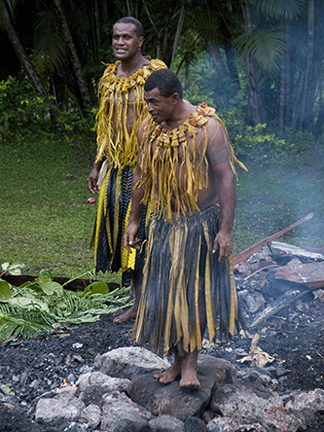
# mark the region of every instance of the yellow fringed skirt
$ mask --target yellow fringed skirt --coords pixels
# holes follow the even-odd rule
[[[203,297],[205,318],[208,328],[210,342],[216,337],[216,328],[228,338],[238,329],[239,324],[244,325],[238,302],[233,273],[231,257],[223,262],[218,262],[218,253],[212,254],[213,243],[220,226],[220,207],[216,205],[192,214],[188,214],[170,222],[165,222],[162,217],[151,217],[146,248],[146,260],[143,272],[143,280],[142,293],[138,312],[133,331],[137,343],[143,345],[147,342],[159,353],[166,355],[175,349],[180,355],[186,352],[191,352],[196,349],[201,349],[202,339],[199,316],[198,299],[199,295],[199,280],[204,279],[204,288]]]
[[[134,167],[127,166],[123,169],[109,168],[106,174],[100,189],[98,206],[96,222],[94,232],[95,260],[96,271],[106,272],[107,271],[118,272],[120,268],[122,271],[122,286],[129,286],[131,279],[131,271],[138,269],[138,263],[141,259],[138,253],[134,249],[131,254],[123,247],[123,236],[128,224],[131,205],[131,190]],[[147,210],[145,206],[140,225],[139,238],[144,238]]]

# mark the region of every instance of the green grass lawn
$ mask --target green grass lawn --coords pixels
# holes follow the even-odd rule
[[[0,174],[1,202],[0,262],[18,262],[27,265],[23,273],[36,274],[43,268],[50,270],[54,276],[75,276],[93,268],[93,252],[89,247],[97,206],[87,203],[87,198],[91,196],[85,181],[91,169],[96,146],[90,141],[87,149],[75,140],[75,137],[60,139],[51,136],[44,142],[37,141],[41,136],[37,136],[34,143],[28,143],[23,147],[16,147],[12,144],[1,147]]]
[[[96,147],[92,141],[77,135],[68,136],[26,133],[25,145],[16,145],[14,141],[0,145],[0,189],[1,193],[0,210],[0,264],[6,262],[14,263],[18,262],[27,265],[22,273],[37,275],[42,268],[50,270],[54,276],[74,277],[93,268],[93,250],[89,249],[96,212],[96,205],[87,203],[87,198],[92,196],[87,187],[86,179],[91,169]],[[279,239],[299,245],[324,245],[323,205],[324,201],[324,174],[317,163],[311,166],[290,168],[277,166],[273,168],[267,167],[257,168],[249,167],[249,173],[240,171],[237,183],[237,207],[234,234],[235,254],[254,243],[282,229],[312,212],[315,216],[309,221]]]

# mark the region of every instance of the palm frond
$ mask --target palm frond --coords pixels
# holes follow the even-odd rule
[[[285,50],[285,34],[278,29],[263,29],[263,30],[256,32],[247,38],[246,35],[239,36],[234,43],[244,51],[250,51],[253,57],[262,69],[270,71],[278,68],[279,62]]]
[[[56,292],[50,294],[46,291],[41,291],[41,295],[36,294],[36,291],[26,287],[23,291],[25,297],[19,295],[14,299],[26,299],[30,301],[4,302],[0,302],[0,340],[6,339],[13,335],[18,337],[22,336],[27,339],[42,332],[49,332],[54,322],[78,324],[89,322],[94,322],[100,319],[100,315],[112,313],[125,307],[125,295],[129,293],[129,288],[120,288],[106,294],[87,292],[73,292],[62,288],[62,292],[59,296]],[[47,307],[40,307],[38,303],[42,302]],[[14,288],[12,288],[20,294],[19,288]],[[133,304],[130,301],[128,305]]]
[[[282,20],[292,21],[296,19],[306,11],[307,5],[307,0],[266,0],[262,1],[258,0],[254,0],[254,3],[257,4],[259,10],[260,10],[271,17]]]
[[[185,23],[183,29],[184,32],[189,31],[201,40],[206,41],[216,42],[219,38],[220,33],[219,29],[220,23],[220,18],[218,13],[214,11],[207,10],[197,16],[196,15],[194,20],[188,19]]]
[[[37,335],[43,332],[49,332],[54,321],[50,319],[47,315],[37,312],[27,312],[20,308],[10,307],[7,305],[0,304],[0,340],[6,339],[13,335],[18,337],[21,336],[26,339],[30,339],[33,335]]]
[[[46,71],[52,72],[58,69],[64,62],[66,58],[66,44],[63,33],[62,34],[56,14],[50,10],[44,10],[39,13],[37,19],[34,32],[34,54],[38,67],[38,72],[42,73]]]

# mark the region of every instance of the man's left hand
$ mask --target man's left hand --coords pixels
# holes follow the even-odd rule
[[[232,232],[225,232],[219,231],[215,238],[212,252],[215,253],[218,249],[219,251],[219,259],[217,259],[221,262],[223,261],[231,255],[233,251],[233,236]]]
[[[140,248],[139,244],[140,240],[141,239],[135,239],[139,228],[139,224],[135,222],[130,222],[125,232],[124,237],[124,246],[130,254],[132,252],[130,248],[133,248],[139,250]]]

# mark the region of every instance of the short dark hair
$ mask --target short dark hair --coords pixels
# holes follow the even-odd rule
[[[128,16],[126,17],[120,18],[114,25],[121,23],[128,24],[132,24],[135,26],[136,30],[136,34],[138,38],[143,37],[144,37],[144,32],[142,24],[135,18]]]
[[[181,83],[179,79],[175,73],[168,69],[160,69],[153,72],[146,80],[144,86],[144,91],[150,91],[154,89],[154,88],[158,88],[160,92],[161,96],[167,98],[174,93],[178,93],[182,100],[183,94],[183,88]]]

